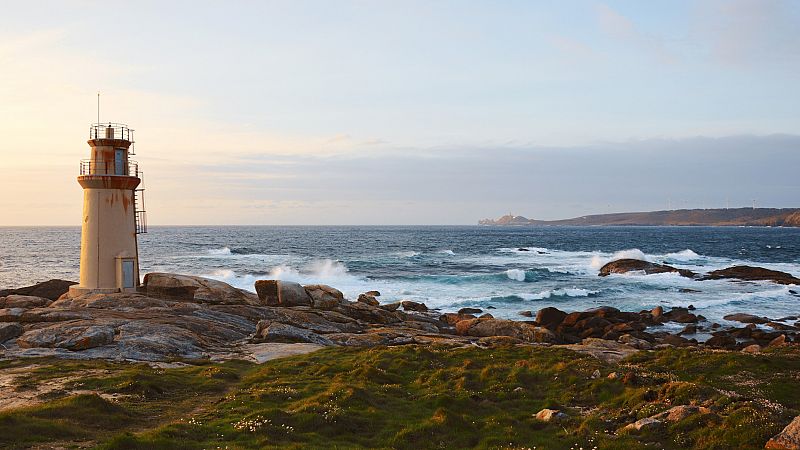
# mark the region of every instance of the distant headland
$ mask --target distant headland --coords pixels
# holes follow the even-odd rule
[[[800,227],[800,209],[794,208],[733,208],[731,209],[688,209],[590,215],[568,219],[556,220],[538,220],[510,214],[496,219],[485,219],[478,221],[479,225],[526,226],[642,226],[767,226]]]

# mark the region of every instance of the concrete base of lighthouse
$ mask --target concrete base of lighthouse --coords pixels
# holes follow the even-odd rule
[[[72,298],[79,297],[84,295],[93,294],[109,294],[122,292],[127,291],[135,292],[136,289],[105,288],[92,288],[82,287],[78,285],[73,285],[69,287],[68,297]]]

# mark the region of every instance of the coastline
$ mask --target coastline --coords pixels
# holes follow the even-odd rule
[[[782,331],[779,339],[764,335],[762,317],[742,317],[749,337],[733,337],[730,329],[704,344],[671,334],[648,333],[659,324],[673,321],[695,327],[701,319],[687,309],[623,312],[610,307],[568,314],[551,307],[542,309],[529,322],[494,319],[478,311],[436,312],[419,303],[381,304],[379,292],[366,292],[351,302],[330,286],[304,286],[301,293],[293,283],[275,281],[257,285],[258,296],[214,280],[179,275],[150,273],[138,294],[89,295],[73,299],[61,297],[69,284],[53,282],[2,297],[0,313],[4,332],[18,324],[16,343],[6,341],[0,357],[0,383],[13,388],[0,407],[0,444],[17,449],[39,444],[71,445],[78,442],[107,449],[154,448],[279,448],[290,446],[369,448],[576,448],[727,448],[759,448],[791,442],[800,409],[800,388],[791,375],[800,370],[800,347],[796,333]],[[564,341],[567,330],[606,330],[621,334],[615,339],[584,337],[572,343]]]

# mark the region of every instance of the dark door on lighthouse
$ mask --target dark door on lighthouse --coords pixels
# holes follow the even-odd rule
[[[123,288],[134,288],[134,260],[122,260],[122,272]]]
[[[115,175],[125,175],[124,170],[124,149],[115,149]]]

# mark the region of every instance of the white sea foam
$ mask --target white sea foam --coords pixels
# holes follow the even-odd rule
[[[264,278],[247,274],[241,275],[232,270],[226,269],[219,269],[210,274],[205,274],[202,276],[224,282],[238,288],[253,292],[254,292],[254,284],[256,280]]]
[[[420,255],[420,252],[414,251],[403,251],[395,253],[395,255],[404,258],[411,258]]]
[[[522,282],[525,281],[526,276],[526,272],[524,270],[518,269],[510,269],[506,271],[506,274],[509,279]]]
[[[447,255],[452,256],[456,255],[454,254],[456,253],[452,250],[448,249],[445,249],[438,252],[438,253]]]
[[[226,246],[226,247],[215,249],[210,249],[206,252],[210,255],[218,256],[225,255],[232,255],[231,250],[230,248]]]
[[[299,268],[293,267],[285,264],[272,267],[262,275],[239,274],[232,270],[218,270],[204,276],[222,281],[242,289],[253,291],[255,281],[259,279],[273,279],[297,282],[301,284],[327,284],[337,288],[352,296],[370,289],[374,289],[377,283],[350,274],[346,266],[342,262],[326,259],[312,261]]]
[[[665,254],[665,258],[672,260],[684,262],[685,261],[693,261],[704,258],[702,256],[690,249],[687,249],[677,252]]]
[[[551,250],[546,248],[538,247],[516,247],[514,248],[499,248],[497,251],[505,253],[512,253],[527,254],[531,253],[536,254],[547,254],[551,252]]]
[[[604,265],[609,262],[624,259],[634,259],[646,261],[651,260],[645,253],[638,249],[627,249],[616,252],[609,257],[602,254],[596,254],[592,255],[590,265],[591,268],[598,270]]]
[[[573,287],[574,288],[562,288],[547,290],[534,294],[523,294],[519,296],[526,300],[540,300],[549,299],[553,297],[586,297],[597,294],[600,292],[586,289]]]
[[[355,277],[348,273],[348,269],[342,262],[327,259],[323,260],[316,260],[299,269],[294,268],[286,265],[280,265],[272,268],[269,272],[268,277],[274,279],[292,281],[303,283],[319,283],[352,282]]]

